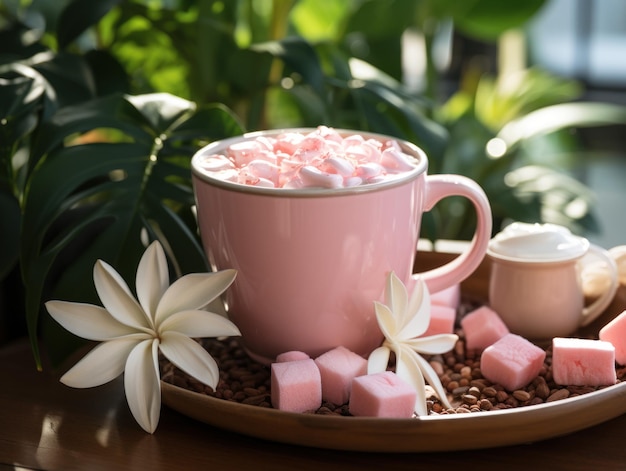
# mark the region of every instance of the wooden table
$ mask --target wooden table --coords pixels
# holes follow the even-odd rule
[[[514,469],[585,470],[600,469],[607,470],[626,469],[626,415],[573,434],[536,443],[474,451],[409,454],[392,454],[345,452],[286,445],[237,435],[195,421],[164,407],[158,429],[154,435],[147,434],[136,424],[126,405],[121,378],[101,387],[85,390],[70,389],[57,381],[61,373],[47,369],[40,373],[35,370],[29,345],[23,340],[0,349],[0,470],[29,469],[62,470],[171,470],[175,469],[248,470],[266,469],[275,470],[401,470],[432,469],[457,471],[471,465],[472,469]],[[463,440],[463,437],[450,437],[451,440]]]

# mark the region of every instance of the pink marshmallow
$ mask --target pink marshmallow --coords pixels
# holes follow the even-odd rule
[[[545,358],[545,351],[519,335],[513,334],[507,334],[483,351],[480,363],[480,367],[484,377],[490,381],[501,385],[507,390],[512,391],[522,388],[538,376],[543,366]]]
[[[409,418],[413,416],[416,398],[416,393],[413,388],[394,373],[389,371],[357,377],[353,380],[349,406],[349,410],[352,415],[357,416],[399,418]]]
[[[277,355],[276,360],[277,363],[287,362],[292,361],[305,360],[310,358],[309,355],[304,352],[298,351],[291,351],[285,352]]]
[[[321,405],[321,379],[319,370],[314,360],[308,359],[271,364],[271,402],[273,407],[280,410],[291,412],[304,412],[318,409]]]
[[[429,326],[423,336],[424,337],[440,334],[449,334],[454,332],[454,325],[456,318],[456,309],[447,306],[437,305],[431,305],[431,314]]]
[[[626,365],[626,310],[625,310],[602,328],[599,332],[599,339],[601,340],[610,342],[615,347],[615,359],[618,364],[622,365]]]
[[[255,140],[257,141],[244,141],[231,145],[229,149],[230,153],[235,165],[239,167],[245,166],[250,162],[258,157],[260,152],[266,149],[261,141]]]
[[[467,350],[483,350],[497,341],[509,333],[509,329],[502,320],[497,313],[487,306],[482,306],[463,317],[460,322],[462,328],[465,334],[466,346]]]
[[[413,165],[407,160],[406,155],[399,149],[391,147],[385,149],[382,153],[381,162],[385,167],[395,169],[399,171],[408,171],[412,169]]]
[[[273,137],[265,136],[253,138],[231,145],[222,157],[212,156],[203,168],[211,176],[247,185],[282,188],[342,188],[365,184],[371,184],[395,178],[396,175],[415,169],[415,159],[406,153],[396,140],[390,139],[384,142],[374,139],[366,139],[357,133],[343,137],[334,129],[320,126],[310,133],[290,132],[279,133]]]
[[[367,360],[355,353],[341,346],[340,346],[319,356],[315,360],[320,372],[322,384],[322,399],[338,405],[344,404],[348,402],[350,396],[352,381],[355,377],[367,374]]]
[[[302,167],[300,170],[300,178],[302,183],[307,187],[341,188],[343,185],[343,178],[341,175],[334,173],[326,173],[313,166],[308,165]]]
[[[202,163],[202,168],[208,171],[213,172],[217,172],[225,170],[234,169],[235,167],[232,161],[225,156],[216,154],[216,155],[207,156]]]
[[[611,385],[616,383],[615,359],[615,348],[609,341],[573,338],[553,338],[552,368],[553,378],[556,383],[562,385],[575,385],[598,386]]]
[[[445,289],[431,294],[430,298],[432,304],[447,306],[452,308],[457,309],[460,304],[461,295],[461,291],[460,284],[458,283]]]

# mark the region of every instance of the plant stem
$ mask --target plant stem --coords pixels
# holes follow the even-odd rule
[[[287,32],[288,16],[294,2],[293,0],[274,0],[272,7],[272,14],[269,29],[269,41],[277,41],[285,37]],[[259,124],[266,129],[268,121],[266,104],[268,100],[268,95],[272,87],[279,85],[283,74],[283,62],[275,57],[271,64],[267,82],[268,84],[265,95],[259,99],[261,103],[257,103],[257,109],[261,119]]]

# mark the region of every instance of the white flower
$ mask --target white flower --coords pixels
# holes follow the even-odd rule
[[[414,387],[417,394],[415,410],[418,416],[427,415],[425,380],[434,388],[439,398],[446,407],[450,405],[437,374],[430,365],[420,354],[440,354],[451,350],[459,338],[455,334],[442,334],[425,337],[418,337],[425,333],[430,322],[430,296],[423,280],[418,279],[409,300],[406,288],[399,278],[392,272],[388,275],[385,293],[385,304],[375,302],[375,308],[378,324],[385,337],[383,344],[372,352],[368,359],[368,374],[386,371],[391,351],[395,353],[396,360],[395,373]]]
[[[163,249],[158,242],[154,242],[145,250],[138,267],[136,277],[137,301],[119,274],[108,264],[98,259],[94,267],[94,283],[103,307],[88,304],[59,301],[48,301],[46,307],[51,316],[66,329],[83,338],[101,342],[61,378],[61,382],[71,387],[84,388],[99,386],[114,379],[124,372],[125,393],[130,410],[141,427],[149,433],[153,433],[159,421],[161,401],[160,377],[158,359],[159,351],[175,365],[201,382],[215,388],[219,379],[218,365],[208,352],[190,337],[215,337],[240,335],[238,328],[223,316],[202,310],[230,286],[236,275],[234,269],[212,273],[190,274],[181,277],[170,286],[167,262]]]

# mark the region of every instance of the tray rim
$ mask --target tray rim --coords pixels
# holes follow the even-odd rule
[[[626,413],[626,381],[596,391],[548,403],[501,410],[471,413],[420,417],[407,419],[328,416],[287,412],[229,401],[194,392],[162,381],[162,398],[164,404],[182,414],[207,424],[252,437],[288,444],[348,451],[391,452],[434,452],[479,449],[533,442],[572,433],[598,424]],[[460,437],[459,441],[450,440],[449,437]]]

